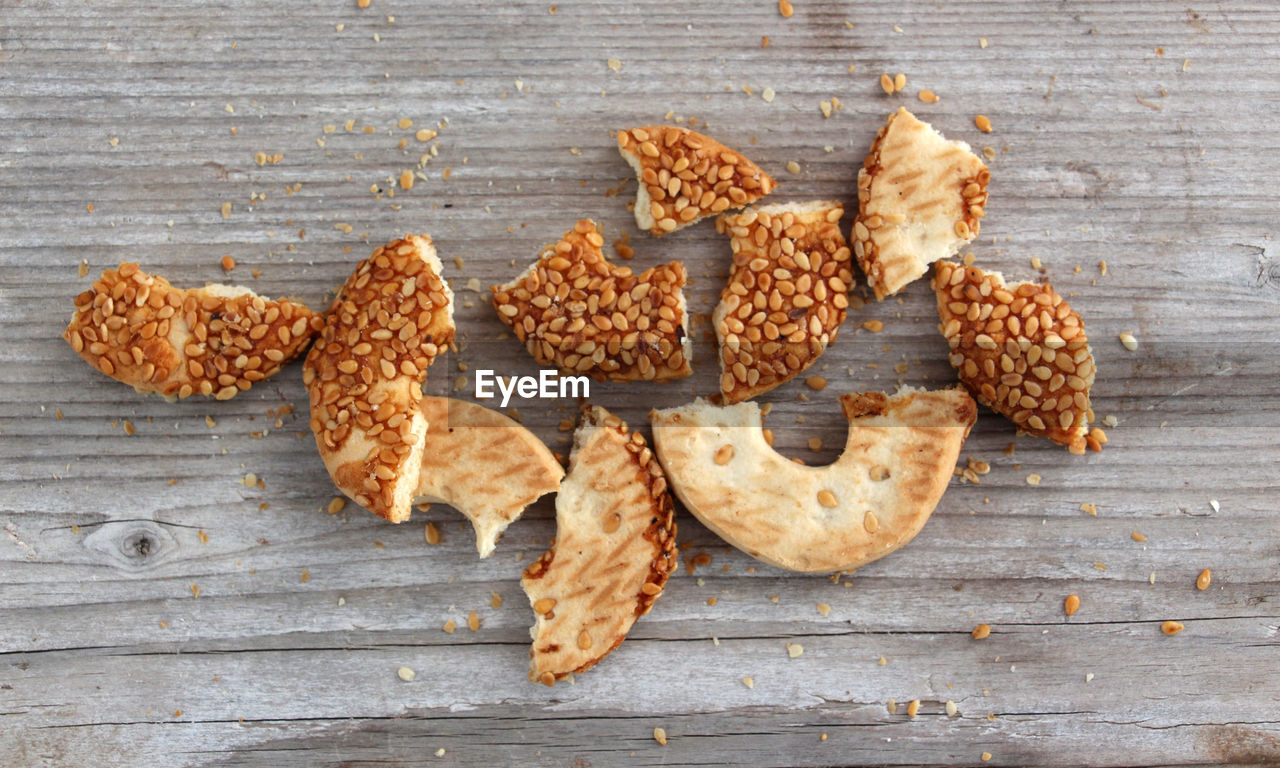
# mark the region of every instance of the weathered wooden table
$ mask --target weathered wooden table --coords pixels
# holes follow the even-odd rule
[[[799,0],[786,20],[772,1],[415,3],[408,0],[166,3],[0,0],[0,764],[6,765],[956,765],[1280,764],[1280,317],[1280,260],[1276,256],[1280,9],[1272,3],[938,3]],[[395,528],[353,507],[325,514],[334,492],[309,436],[299,364],[230,402],[145,398],[89,369],[59,338],[75,297],[102,270],[128,258],[185,286],[225,280],[319,305],[372,246],[408,230],[433,234],[458,292],[459,354],[432,369],[431,392],[470,395],[457,364],[521,375],[536,370],[475,288],[508,279],[580,216],[601,220],[610,238],[629,232],[637,268],[680,258],[690,267],[692,310],[709,313],[728,265],[728,248],[709,223],[658,241],[637,231],[625,204],[635,192],[608,130],[666,120],[702,128],[754,158],[783,183],[774,200],[836,198],[854,204],[856,169],[884,116],[903,103],[952,137],[993,150],[991,200],[975,256],[1015,280],[1048,276],[1087,319],[1098,361],[1097,415],[1116,417],[1105,452],[1076,458],[984,412],[963,454],[992,464],[978,485],[957,480],[920,536],[900,553],[838,579],[792,575],[755,563],[682,515],[681,550],[712,562],[680,575],[619,651],[575,682],[548,689],[526,681],[529,611],[516,578],[555,533],[549,498],[513,526],[492,559],[478,561],[463,518],[439,506]],[[898,299],[857,309],[817,368],[833,385],[817,393],[796,381],[767,395],[782,452],[817,463],[842,443],[839,393],[952,382],[928,285],[917,282]],[[646,410],[714,391],[716,371],[704,313],[693,378],[665,386],[596,386],[590,398],[641,424]],[[523,421],[563,452],[574,402],[518,401]],[[906,91],[886,96],[880,73],[906,73]],[[444,531],[440,545],[424,543],[425,521]],[[404,169],[419,172],[409,192],[395,184]],[[1062,600],[1074,592],[1083,606],[1067,619]],[[1167,618],[1186,624],[1176,637],[1160,633]],[[1208,591],[1193,584],[1204,567],[1214,572]],[[1139,340],[1133,353],[1116,341],[1127,330]]]

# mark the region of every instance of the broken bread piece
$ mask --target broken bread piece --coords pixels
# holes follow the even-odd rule
[[[342,492],[373,513],[394,523],[408,520],[421,466],[428,424],[420,406],[427,368],[454,339],[452,291],[441,276],[442,266],[429,236],[410,235],[377,248],[370,257],[359,263],[332,303],[323,333],[306,358],[303,377],[310,396],[310,423],[320,454],[333,481]]]
[[[1100,451],[1101,435],[1088,430],[1093,417],[1089,396],[1096,370],[1081,316],[1048,284],[1026,283],[1006,284],[1001,274],[944,261],[936,263],[932,284],[937,296],[941,332],[950,346],[950,362],[977,401],[1010,419],[1025,433],[1048,438],[1079,455],[1087,447]]]
[[[529,430],[504,414],[471,402],[441,397],[423,397],[420,408],[428,426],[420,473],[413,500],[414,504],[440,503],[453,507],[470,520],[475,530],[477,549],[481,558],[489,557],[506,528],[520,516],[528,506],[542,496],[557,490],[565,471],[544,443]]]
[[[716,219],[717,232],[731,236],[733,267],[712,318],[718,344],[721,371],[720,386],[725,403],[735,403],[755,397],[797,376],[813,364],[835,338],[849,306],[848,293],[853,283],[851,252],[839,227],[844,206],[834,200],[750,207],[739,213],[725,213]]]
[[[751,161],[712,138],[684,128],[669,126],[650,126],[617,131],[618,150],[636,172],[638,184],[634,213],[638,227],[658,236],[684,228],[705,217],[752,203],[769,193],[777,186],[776,182]]]
[[[544,248],[535,263],[508,284],[492,286],[493,302],[501,320],[509,326],[539,364],[555,366],[568,375],[582,374],[601,381],[665,381],[690,376],[692,352],[683,287],[687,281],[687,272],[680,261],[654,267],[636,276],[629,268],[612,265],[602,254],[603,238],[595,222],[582,219],[557,242]]]
[[[157,393],[175,399],[198,394],[226,400],[279,371],[284,364],[303,351],[323,326],[323,318],[302,304],[284,299],[268,300],[245,287],[210,284],[198,289],[176,289],[165,278],[140,271],[139,264],[125,262],[114,270],[106,270],[90,289],[76,297],[74,314],[63,335],[74,351],[97,370],[144,393]]]
[[[763,432],[760,408],[754,402],[718,407],[700,399],[686,406],[651,412],[655,449],[679,500],[705,525],[735,547],[764,562],[788,570],[804,572],[847,571],[883,557],[912,539],[923,526],[947,488],[963,443],[976,419],[976,404],[959,387],[941,390],[903,390],[892,397],[881,393],[847,394],[840,400],[849,428],[845,449],[835,463],[817,468],[798,464],[773,451]]]
[[[521,582],[536,615],[532,636],[530,679],[550,686],[569,675],[588,670],[621,644],[637,618],[649,612],[678,561],[673,505],[663,471],[640,433],[629,431],[627,425],[602,407],[584,407],[583,418],[575,434],[569,471],[556,498],[556,537],[549,551],[525,569]]]
[[[977,237],[987,200],[988,169],[965,142],[950,141],[904,108],[899,108],[880,130],[858,174],[858,194],[860,209],[852,230],[853,251],[878,300],[897,293],[902,287],[924,275],[930,263],[955,255],[960,247]]]

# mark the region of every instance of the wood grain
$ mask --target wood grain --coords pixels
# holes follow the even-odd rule
[[[1263,2],[1186,6],[1148,1],[1049,3],[796,0],[790,20],[769,0],[728,4],[606,0],[424,4],[404,0],[175,3],[0,1],[0,675],[0,764],[23,765],[956,765],[1108,765],[1280,764],[1280,523],[1280,320],[1280,260],[1276,255],[1280,9]],[[601,221],[608,239],[628,232],[639,269],[675,258],[689,266],[692,311],[709,314],[729,264],[727,244],[706,224],[658,241],[637,230],[626,205],[635,188],[608,132],[621,126],[692,120],[782,181],[776,200],[855,199],[855,174],[879,124],[902,103],[949,135],[996,151],[977,261],[1014,279],[1036,278],[1032,257],[1088,323],[1099,368],[1095,411],[1118,419],[1104,453],[1076,458],[984,412],[963,453],[992,463],[979,485],[955,483],[919,537],[899,553],[835,581],[788,574],[751,561],[681,514],[681,550],[712,555],[712,564],[679,575],[617,653],[573,684],[547,689],[525,681],[530,616],[517,574],[555,535],[551,500],[536,505],[483,562],[462,516],[438,506],[395,528],[353,507],[325,515],[333,491],[308,431],[299,363],[230,402],[144,398],[87,368],[59,338],[78,293],[103,269],[131,259],[183,286],[224,280],[319,305],[373,246],[407,231],[432,233],[458,295],[459,352],[432,368],[430,392],[457,395],[458,364],[522,375],[537,370],[468,281],[505,282],[581,216]],[[921,281],[897,299],[856,309],[816,369],[832,382],[822,393],[795,381],[765,396],[781,451],[814,463],[832,459],[843,441],[840,393],[951,382],[931,294]],[[639,424],[647,411],[715,391],[714,350],[705,318],[696,325],[695,376],[666,386],[596,385],[590,399]],[[568,451],[558,424],[576,404],[519,401],[519,416],[557,451]],[[414,136],[449,119],[413,190],[387,194],[430,146]],[[885,96],[880,73],[907,73],[905,93]],[[423,542],[426,520],[445,533],[437,547]],[[835,96],[844,107],[825,120],[818,104]],[[1083,606],[1068,620],[1061,601],[1074,592]],[[1160,634],[1163,619],[1185,622],[1181,635]],[[1129,353],[1115,339],[1127,330],[1141,345]],[[1193,581],[1208,566],[1214,583],[1201,593]],[[979,621],[994,629],[983,642],[968,635]],[[973,127],[979,112],[994,123],[990,136]],[[942,96],[934,105],[914,99],[922,87]]]

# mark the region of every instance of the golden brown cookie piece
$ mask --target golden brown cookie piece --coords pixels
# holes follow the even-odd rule
[[[674,511],[663,470],[640,433],[629,431],[626,424],[601,407],[586,407],[576,434],[568,471],[556,499],[557,534],[550,550],[525,569],[521,582],[535,613],[529,679],[549,686],[569,675],[588,670],[621,644],[637,618],[649,612],[678,561]]]
[[[883,557],[911,540],[920,531],[946,490],[963,443],[976,419],[976,404],[960,387],[940,391],[904,390],[893,396],[877,393],[842,395],[841,405],[850,427],[843,453],[833,464],[817,467],[800,465],[775,452],[764,435],[760,408],[754,402],[718,407],[699,399],[687,406],[651,412],[656,451],[677,497],[704,525],[747,554],[776,567],[803,572],[847,571]]]
[[[540,364],[557,366],[565,374],[586,375],[601,381],[664,381],[689,376],[692,353],[683,288],[688,276],[680,261],[654,267],[636,276],[629,268],[612,265],[602,254],[603,237],[593,220],[581,220],[556,243],[544,248],[537,261],[510,283],[491,287],[494,305],[502,321],[511,327],[528,351]]]
[[[1100,451],[1100,436],[1091,434],[1088,426],[1093,418],[1089,395],[1096,371],[1081,316],[1048,284],[1022,283],[1007,285],[1000,274],[944,261],[936,264],[932,284],[937,296],[940,323],[939,328],[951,348],[949,360],[977,401],[1012,420],[1021,430],[1029,434],[1046,437],[1076,453],[1083,453],[1087,446]]]
[[[904,108],[899,108],[880,130],[858,176],[859,211],[851,237],[854,253],[878,300],[898,292],[905,285],[924,275],[930,263],[956,254],[960,247],[977,237],[986,206],[989,171],[964,142],[950,141]]]
[[[268,300],[243,287],[211,284],[199,289],[177,289],[162,277],[141,272],[138,264],[125,262],[114,270],[108,270],[75,300],[75,311],[63,337],[86,362],[105,374],[142,392],[180,398],[200,393],[224,401],[279,371],[281,367],[304,349],[323,326],[323,319],[304,305],[284,299]]]
[[[424,397],[420,406],[428,427],[418,483],[414,493],[413,504],[442,503],[455,508],[471,521],[475,530],[477,548],[481,559],[490,556],[503,532],[539,497],[557,490],[565,472],[553,454],[541,440],[529,430],[504,414],[471,402],[441,397]]]
[[[617,131],[618,150],[637,173],[638,187],[634,210],[637,225],[657,237],[688,226],[705,217],[752,203],[772,191],[777,183],[751,161],[712,138],[684,128],[669,126],[649,126]]]
[[[717,219],[717,231],[730,236],[734,265],[712,318],[719,347],[721,373],[720,386],[725,403],[734,403],[752,398],[790,380],[812,365],[834,339],[849,307],[848,290],[852,287],[851,252],[838,225],[844,206],[834,200],[750,207],[739,213],[724,214]]]
[[[358,265],[340,290],[329,311],[324,331],[305,360],[304,381],[310,393],[311,425],[321,457],[337,487],[357,503],[393,523],[408,520],[420,470],[428,424],[419,407],[427,368],[454,339],[452,292],[441,276],[442,266],[429,237],[409,235],[380,247]]]

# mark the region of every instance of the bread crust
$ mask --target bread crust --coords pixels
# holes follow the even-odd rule
[[[716,220],[717,231],[730,237],[734,266],[712,317],[719,349],[721,393],[725,403],[736,403],[762,394],[793,378],[811,366],[836,338],[849,306],[848,293],[853,284],[851,254],[839,225],[844,206],[834,200],[747,207],[742,213],[723,214]]]
[[[323,326],[323,318],[300,303],[285,299],[267,300],[246,288],[213,284],[197,289],[177,289],[163,277],[142,272],[136,263],[125,262],[114,270],[106,270],[90,289],[76,297],[74,313],[63,335],[74,351],[97,370],[144,393],[156,393],[176,399],[198,394],[226,400],[279,371],[286,363],[303,351]]]
[[[1085,451],[1093,415],[1090,398],[1096,370],[1083,321],[1078,313],[1050,285],[1024,282],[1007,285],[1001,274],[943,261],[936,263],[932,284],[936,295],[940,322],[938,327],[950,346],[949,359],[960,379],[979,402],[1013,421],[1023,433],[1048,438],[1077,454]]]
[[[801,572],[847,571],[883,557],[912,539],[923,526],[947,488],[962,445],[976,419],[976,404],[959,387],[940,391],[906,390],[892,396],[876,393],[843,395],[842,408],[850,424],[844,451],[833,465],[810,467],[794,463],[774,451],[763,436],[760,409],[753,401],[718,408],[700,399],[683,407],[652,412],[655,448],[676,496],[704,525],[747,554],[776,567]]]
[[[370,257],[359,263],[332,303],[323,333],[306,358],[303,374],[310,396],[311,426],[321,458],[338,488],[358,504],[395,524],[409,518],[428,426],[420,408],[421,386],[431,363],[453,340],[452,293],[441,275],[442,267],[429,236],[410,235],[377,248]]]
[[[638,187],[634,210],[637,226],[658,237],[685,228],[706,217],[755,202],[778,186],[776,181],[744,156],[706,135],[676,126],[647,126],[617,131],[618,150],[636,172]]]
[[[420,408],[428,426],[418,482],[414,492],[413,504],[439,503],[451,506],[470,520],[475,530],[477,549],[481,558],[490,556],[503,533],[537,499],[558,489],[565,470],[545,444],[529,430],[504,414],[468,401],[439,397],[423,397]]]
[[[602,253],[604,240],[594,221],[581,220],[557,242],[544,248],[535,263],[509,283],[491,286],[494,306],[503,322],[509,326],[539,364],[555,366],[568,375],[585,375],[600,381],[666,381],[690,376],[692,352],[683,287],[688,279],[682,262],[670,262],[634,275],[631,269],[611,264]]]
[[[909,283],[925,274],[931,262],[955,255],[960,248],[978,235],[987,200],[988,169],[965,142],[949,141],[928,124],[920,121],[904,107],[897,110],[880,130],[858,174],[859,211],[851,235],[854,253],[878,300],[897,293]]]
[[[525,569],[521,583],[537,616],[532,632],[529,679],[549,686],[569,675],[588,670],[621,644],[637,618],[650,612],[678,561],[674,510],[663,469],[640,434],[603,408],[586,406],[576,434],[570,467],[556,500],[557,535],[549,551]]]

